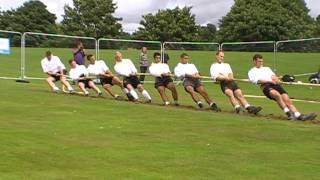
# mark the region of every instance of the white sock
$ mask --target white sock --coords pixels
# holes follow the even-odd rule
[[[151,98],[149,94],[145,89],[144,91],[143,89],[142,94],[146,99],[151,100]]]
[[[238,104],[233,107],[236,109],[242,107]]]
[[[294,112],[294,116],[297,118],[302,114],[299,112]]]
[[[73,89],[70,85],[68,88],[69,91],[73,91]]]
[[[250,104],[247,104],[243,107],[247,108],[251,106]]]
[[[129,91],[131,92],[130,93],[134,98],[135,99],[137,100],[138,98],[138,96],[134,89],[133,89]]]
[[[170,103],[171,102],[167,101],[166,100],[165,105],[169,105]]]
[[[282,110],[286,113],[290,111],[287,107],[286,107]]]
[[[55,86],[56,87],[53,87],[54,92],[55,91],[59,91],[59,88]]]
[[[84,90],[84,94],[88,94],[90,93],[86,90]]]

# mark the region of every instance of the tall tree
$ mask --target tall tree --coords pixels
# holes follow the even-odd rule
[[[14,31],[12,27],[11,27],[13,22],[10,21],[11,17],[12,17],[12,13],[15,11],[12,10],[10,11],[0,11],[0,29],[3,30]]]
[[[65,34],[70,34],[75,35],[95,37],[97,38],[104,37],[114,37],[119,35],[122,31],[122,25],[117,22],[123,19],[115,17],[113,15],[116,9],[116,4],[111,1],[113,0],[73,0],[74,7],[66,6],[64,7],[65,13],[64,18],[61,24],[61,27]]]
[[[195,40],[195,35],[197,32],[197,27],[195,21],[195,15],[191,14],[191,7],[187,7],[181,8],[177,7],[173,9],[160,10],[154,15],[150,13],[146,15],[143,15],[143,19],[140,23],[142,27],[139,27],[138,31],[133,34],[135,38],[146,40],[172,41],[190,41]]]
[[[199,38],[198,41],[210,42],[214,42],[216,39],[216,26],[212,24],[208,24],[205,26],[199,26],[198,29],[198,34]]]
[[[221,41],[248,41],[271,40],[275,40],[294,39],[311,37],[314,26],[314,21],[308,14],[309,10],[306,6],[304,0],[268,0],[270,1],[262,0],[235,0],[235,3],[228,14],[220,20],[220,27],[219,36]]]
[[[318,15],[316,19],[315,35],[315,36],[320,37],[320,15]]]
[[[0,27],[1,29],[17,31],[22,32],[32,31],[32,32],[55,33],[56,31],[56,23],[55,25],[56,16],[48,11],[43,3],[37,0],[32,0],[27,2],[26,2],[20,7],[15,10],[11,10],[5,11],[0,13]]]

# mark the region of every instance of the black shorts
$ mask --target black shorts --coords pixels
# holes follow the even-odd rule
[[[55,81],[59,81],[61,78],[61,76],[59,75],[60,76],[54,75],[49,75],[55,79]],[[67,74],[67,70],[65,68],[63,71],[64,75]],[[60,74],[60,73],[59,71],[58,74]]]
[[[155,82],[154,87],[157,88],[160,86],[168,87],[166,86],[171,82],[172,82],[174,81],[170,78],[172,77],[166,76],[164,77],[157,77],[155,78]]]
[[[261,86],[263,89],[263,91],[264,95],[270,99],[275,100],[273,97],[271,97],[270,91],[273,90],[275,90],[281,94],[287,94],[287,93],[282,86],[278,84],[274,84],[268,83],[269,84],[264,84]]]
[[[201,86],[202,86],[202,84],[200,80],[196,78],[185,78],[183,83],[184,87],[184,89],[188,92],[186,88],[187,86],[191,86],[193,87],[195,91],[197,91],[196,89]]]
[[[220,86],[223,93],[225,93],[225,90],[228,89],[233,90],[231,91],[236,91],[238,88],[239,90],[239,88],[236,82],[234,81],[220,81]]]
[[[130,76],[128,77],[124,77],[123,81],[124,87],[128,87],[126,86],[130,84],[135,88],[137,88],[138,85],[141,84],[141,83],[137,76]]]
[[[78,83],[84,83],[86,89],[87,88],[92,88],[89,86],[89,82],[93,80],[89,79],[86,79],[84,80],[79,80]]]
[[[61,76],[51,75],[49,75],[55,79],[55,81],[59,81],[61,78]]]
[[[102,77],[104,78],[100,78],[100,82],[102,86],[106,84],[114,85],[113,84],[112,82],[113,78],[114,77]]]

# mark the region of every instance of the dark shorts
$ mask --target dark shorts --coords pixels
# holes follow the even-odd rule
[[[277,84],[271,84],[270,83],[262,85],[264,95],[270,99],[272,100],[276,100],[272,97],[271,96],[270,91],[273,90],[275,90],[281,94],[287,94],[287,93],[281,85]]]
[[[114,85],[113,84],[112,82],[113,78],[114,77],[102,77],[104,78],[100,78],[100,82],[102,86],[106,84]]]
[[[137,76],[130,76],[128,77],[124,77],[123,82],[124,86],[127,87],[127,85],[131,84],[134,88],[137,88],[138,85],[141,84],[141,83]]]
[[[196,89],[201,86],[202,86],[202,84],[200,80],[195,78],[185,78],[183,83],[184,87],[184,89],[188,92],[186,88],[187,86],[191,86],[193,87],[195,91],[197,91]]]
[[[93,80],[89,79],[86,79],[84,80],[79,80],[78,83],[84,83],[86,89],[87,88],[92,88],[89,86],[89,82]]]
[[[167,76],[165,77],[157,77],[155,78],[155,82],[154,87],[157,88],[160,86],[168,87],[166,86],[171,82],[172,82],[174,81],[170,78],[172,77]]]
[[[61,78],[61,76],[51,75],[49,75],[55,79],[55,81],[59,81]],[[67,71],[65,68],[63,71],[64,75],[68,74],[67,73]],[[59,72],[59,74],[60,74],[60,73]]]
[[[221,89],[224,94],[226,89],[230,89],[230,90],[234,91],[238,89],[239,89],[239,88],[236,82],[234,81],[221,81],[220,84]]]
[[[55,79],[55,81],[59,81],[61,78],[61,76],[51,75],[49,75]]]

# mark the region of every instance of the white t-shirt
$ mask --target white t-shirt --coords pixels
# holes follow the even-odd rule
[[[171,73],[168,65],[163,63],[152,63],[150,67],[149,66],[149,71],[151,75],[157,77],[161,77],[162,74],[167,73]]]
[[[95,64],[89,64],[88,68],[87,69],[89,74],[91,75],[95,75],[106,74],[104,73],[110,69],[108,67],[103,60],[97,60],[96,59]]]
[[[259,80],[268,81],[272,81],[272,76],[276,74],[268,67],[264,67],[256,68],[258,67],[254,67],[250,69],[248,73],[249,80],[253,83],[257,84]]]
[[[217,77],[221,74],[225,76],[229,76],[228,75],[233,73],[231,68],[229,64],[227,63],[213,63],[210,68],[210,73],[212,78],[216,80]]]
[[[117,74],[128,77],[129,76],[133,73],[137,73],[137,69],[136,68],[130,59],[122,59],[122,61],[120,62],[116,62],[115,66],[114,67],[115,70]]]
[[[71,68],[69,72],[69,75],[72,80],[77,80],[79,79],[81,75],[88,76],[88,72],[85,66],[83,65],[76,65],[76,67],[75,68]]]
[[[47,57],[43,58],[41,61],[41,65],[44,73],[49,73],[47,72],[56,73],[60,71],[66,69],[64,65],[61,61],[59,57],[57,56],[51,56],[51,60],[48,60]]]
[[[186,76],[187,75],[193,75],[197,73],[198,73],[198,71],[195,65],[193,64],[186,63],[188,64],[186,64],[178,63],[176,67],[174,68],[174,72],[177,77],[182,78]]]

